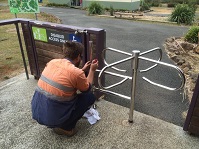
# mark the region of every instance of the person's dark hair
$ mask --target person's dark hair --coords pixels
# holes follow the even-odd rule
[[[84,48],[83,44],[75,41],[68,41],[64,43],[63,48],[63,53],[65,58],[69,58],[69,59],[73,60],[78,57],[79,54],[82,55]]]

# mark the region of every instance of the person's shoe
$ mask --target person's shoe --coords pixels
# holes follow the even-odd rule
[[[61,135],[65,135],[69,137],[70,137],[74,136],[77,132],[77,130],[75,128],[69,131],[59,128],[53,128],[53,130],[56,134]]]

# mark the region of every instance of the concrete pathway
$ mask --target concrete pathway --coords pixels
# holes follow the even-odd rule
[[[91,148],[100,149],[198,149],[199,145],[199,138],[195,136],[191,136],[184,132],[181,127],[175,125],[142,113],[135,111],[134,114],[134,123],[130,126],[127,121],[128,117],[129,109],[103,100],[96,102],[101,118],[95,125],[90,125],[86,119],[82,119],[77,123],[78,133],[74,137],[70,138],[54,134],[52,130],[36,123],[31,117],[30,105],[32,96],[37,82],[32,76],[28,81],[24,73],[6,81],[0,83],[0,117],[1,121],[0,130],[0,149],[7,149],[63,149],[67,148],[72,149],[87,149]]]

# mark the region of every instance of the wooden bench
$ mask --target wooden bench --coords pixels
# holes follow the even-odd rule
[[[120,12],[116,12],[113,14],[121,16],[120,17],[120,19],[123,15],[128,16],[132,16],[134,19],[136,15],[137,16],[143,16],[143,14],[135,13],[126,13]]]

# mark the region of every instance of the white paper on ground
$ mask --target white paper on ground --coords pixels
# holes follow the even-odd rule
[[[93,124],[94,124],[99,120],[100,120],[99,114],[98,111],[92,108],[89,109],[89,110],[84,113],[83,117],[87,118],[89,123],[92,125]]]

